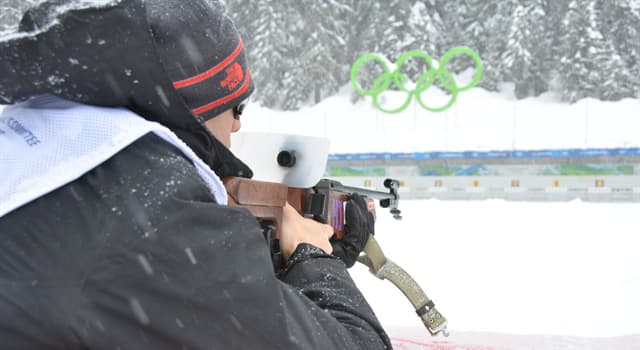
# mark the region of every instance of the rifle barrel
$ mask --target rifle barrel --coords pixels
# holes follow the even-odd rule
[[[363,188],[348,186],[340,185],[334,187],[336,190],[349,193],[356,193],[367,196],[371,198],[378,199],[398,199],[398,196],[395,194]]]

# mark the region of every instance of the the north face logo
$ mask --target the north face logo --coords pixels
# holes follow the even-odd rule
[[[241,82],[244,77],[244,71],[239,63],[236,62],[228,68],[225,71],[227,75],[220,83],[221,87],[226,88],[231,91],[235,89]]]

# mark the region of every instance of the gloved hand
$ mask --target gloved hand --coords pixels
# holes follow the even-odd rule
[[[368,211],[367,204],[362,196],[356,193],[352,193],[346,204],[345,213],[345,234],[342,240],[332,238],[331,242],[333,249],[333,255],[341,259],[349,268],[354,265],[360,253],[364,248],[368,240],[370,234],[374,234],[374,218],[372,213]]]

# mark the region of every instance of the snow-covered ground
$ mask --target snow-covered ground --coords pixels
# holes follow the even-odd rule
[[[327,137],[331,142],[330,153],[452,151],[475,150],[490,150],[636,147],[640,146],[640,99],[626,99],[615,102],[605,102],[592,99],[584,99],[572,105],[561,102],[555,93],[546,93],[539,97],[517,100],[512,96],[513,84],[504,84],[502,93],[495,93],[479,88],[460,93],[457,102],[449,109],[441,113],[432,113],[424,110],[416,103],[412,103],[407,110],[398,114],[386,114],[373,108],[370,98],[366,98],[353,105],[350,101],[351,86],[347,86],[338,94],[313,107],[287,112],[265,109],[255,103],[249,106],[243,118],[242,131],[265,131]],[[399,106],[406,96],[399,92],[387,94],[388,107]],[[434,90],[433,94],[426,93],[426,100],[436,105],[445,98]]]
[[[640,333],[640,253],[640,227],[636,220],[640,207],[636,204],[504,202],[500,200],[478,201],[454,201],[420,200],[399,202],[404,218],[397,222],[384,209],[379,209],[375,235],[387,256],[413,275],[448,320],[451,331],[491,332],[517,334],[540,334],[594,337],[608,337]],[[359,264],[350,271],[384,325],[391,328],[402,326],[423,327],[408,301],[390,282],[379,280],[368,272],[367,268]]]

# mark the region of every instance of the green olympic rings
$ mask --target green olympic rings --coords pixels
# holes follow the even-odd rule
[[[456,47],[447,51],[438,62],[438,68],[433,67],[433,60],[425,51],[413,50],[406,52],[399,57],[394,70],[390,68],[387,60],[376,54],[366,54],[358,58],[353,64],[350,76],[354,90],[359,94],[365,96],[372,96],[375,108],[387,113],[398,113],[404,111],[409,105],[414,96],[419,104],[425,109],[432,112],[441,112],[451,107],[455,102],[459,93],[471,89],[479,83],[482,77],[483,71],[482,63],[477,53],[468,47]],[[446,64],[456,55],[467,55],[474,61],[476,70],[471,82],[462,87],[458,87],[453,74],[446,69]],[[451,93],[451,98],[445,105],[438,107],[429,107],[420,96],[435,83],[437,78],[443,88]],[[357,79],[362,65],[370,61],[381,63],[384,71],[375,79],[371,88],[367,91],[358,83]],[[419,76],[413,89],[408,89],[407,84],[410,80],[402,71],[403,65],[411,58],[423,59],[430,69]],[[400,107],[393,109],[386,109],[381,106],[379,96],[389,88],[392,83],[401,91],[407,93],[407,97]]]

